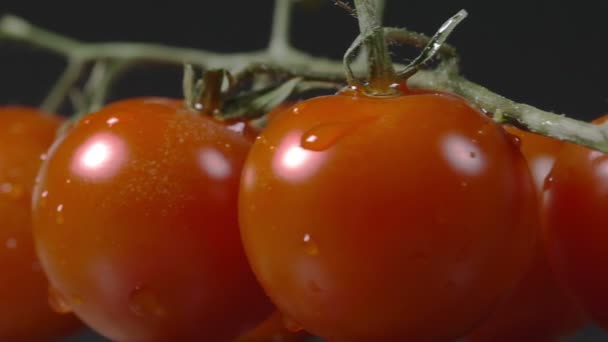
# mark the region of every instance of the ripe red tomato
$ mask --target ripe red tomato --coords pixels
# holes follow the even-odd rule
[[[604,329],[608,329],[608,274],[603,271],[608,263],[608,231],[605,227],[608,223],[608,155],[573,144],[569,144],[560,151],[555,164],[546,182],[544,218],[544,235],[550,262],[557,275],[580,302],[587,313]],[[599,124],[607,120],[607,115],[594,122]]]
[[[61,315],[51,310],[48,300],[48,282],[41,269],[36,257],[32,235],[31,210],[31,195],[36,174],[42,162],[41,157],[51,145],[61,121],[58,117],[43,113],[33,108],[6,106],[0,108],[0,269],[2,273],[0,284],[0,341],[39,341],[51,339],[75,331],[80,325],[73,315]]]
[[[548,342],[556,341],[564,337],[571,335],[584,325],[584,316],[572,299],[563,289],[557,281],[549,266],[543,244],[540,240],[537,244],[534,260],[523,278],[509,297],[488,319],[466,339],[472,342],[509,342],[513,341]],[[546,176],[548,175],[563,144],[558,140],[527,132],[511,127],[507,127],[507,131],[521,140],[521,149],[532,172],[540,201]]]
[[[241,233],[247,254],[257,277],[279,310],[313,334],[332,341],[430,341],[449,340],[466,334],[501,300],[522,274],[531,257],[538,224],[537,204],[532,180],[522,155],[501,127],[457,97],[444,94],[424,94],[377,98],[349,94],[314,98],[300,103],[271,122],[255,143],[244,166],[239,202]]]
[[[187,110],[180,101],[160,98],[144,98],[119,102],[83,118],[50,151],[34,195],[34,234],[42,264],[52,284],[75,313],[93,328],[111,339],[121,341],[215,341],[233,338],[254,327],[271,313],[272,306],[255,279],[245,257],[240,239],[237,218],[237,197],[241,168],[252,141],[243,131],[244,123],[225,124]]]
[[[287,328],[282,316],[280,313],[275,311],[270,317],[253,330],[238,338],[235,342],[303,342],[310,336],[302,331],[291,331]]]

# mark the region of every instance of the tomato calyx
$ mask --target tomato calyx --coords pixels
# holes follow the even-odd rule
[[[237,79],[228,71],[224,69],[206,70],[199,79],[192,65],[184,65],[183,90],[186,107],[193,112],[211,116],[220,121],[259,119],[285,101],[294,93],[303,80],[299,77],[283,80],[273,80],[256,84],[255,80],[245,80]],[[245,88],[242,83],[250,83]]]
[[[370,16],[365,15],[361,18],[362,14],[367,14],[366,6],[358,6],[358,11],[361,33],[353,42],[344,55],[343,63],[349,88],[353,90],[359,89],[368,96],[398,96],[403,95],[407,80],[430,63],[440,50],[457,25],[468,16],[466,10],[461,10],[445,22],[429,40],[418,56],[399,71],[394,71],[392,59],[386,55],[388,35],[385,36],[385,32],[389,33],[390,29],[380,27],[372,21],[368,23],[364,20]],[[368,59],[368,80],[361,80],[356,77],[351,65],[354,61],[357,52],[364,43],[369,49]],[[452,56],[450,62],[457,57]]]

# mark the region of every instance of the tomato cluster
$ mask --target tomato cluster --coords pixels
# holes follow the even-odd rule
[[[116,341],[303,341],[310,333],[331,341],[449,341],[464,337],[468,341],[553,341],[577,331],[589,317],[608,328],[606,289],[608,278],[595,272],[608,261],[603,225],[606,221],[606,155],[497,124],[456,95],[429,91],[410,92],[404,87],[399,95],[377,98],[356,90],[304,100],[273,114],[268,126],[256,134],[245,120],[224,121],[196,112],[177,99],[141,98],[118,101],[82,118],[54,140],[60,119],[30,110],[8,107],[0,111],[0,214],[2,218],[0,264],[7,275],[0,286],[0,299],[12,309],[0,314],[0,338],[40,341],[73,331],[80,326],[74,316],[54,314],[47,303],[48,294],[56,311],[71,312],[93,329]]]

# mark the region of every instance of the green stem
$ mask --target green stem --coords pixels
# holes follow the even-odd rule
[[[0,40],[11,40],[18,41],[65,56],[71,61],[68,65],[70,72],[66,71],[62,78],[73,79],[79,66],[104,59],[114,62],[139,62],[146,61],[176,65],[181,65],[189,61],[198,66],[236,71],[253,71],[273,72],[320,81],[336,82],[345,79],[342,62],[310,56],[289,46],[289,58],[277,58],[266,51],[260,51],[248,53],[222,54],[200,50],[179,48],[161,45],[137,43],[83,43],[36,27],[19,18],[12,16],[0,17]],[[531,106],[514,102],[499,95],[458,75],[451,66],[432,70],[421,70],[409,79],[408,83],[411,88],[435,89],[459,94],[473,104],[491,114],[498,123],[513,123],[526,130],[582,145],[608,154],[608,125],[594,125],[541,110]],[[57,98],[64,92],[69,91],[69,87],[57,86],[48,98]],[[408,33],[399,32],[399,40],[407,40]],[[53,107],[56,100],[47,100],[47,106]]]
[[[394,91],[389,86],[397,80],[384,35],[384,31],[376,14],[376,4],[374,0],[355,0],[356,9],[361,37],[365,37],[369,53],[370,73],[370,83],[376,92],[381,93],[391,93]]]
[[[532,132],[584,146],[603,152],[608,154],[608,125],[595,125],[560,115],[544,111],[529,105],[512,101],[464,78],[455,72],[451,65],[447,65],[437,70],[421,70],[409,79],[408,85],[413,88],[433,89],[458,94],[485,111],[492,114],[493,119],[497,122],[503,124],[511,124]]]
[[[278,57],[283,56],[289,51],[290,47],[289,41],[290,29],[290,16],[294,0],[275,0],[275,6],[273,16],[271,34],[268,49],[270,54]]]
[[[70,91],[73,85],[80,77],[83,71],[85,64],[81,60],[73,59],[68,61],[67,66],[64,71],[40,106],[45,112],[57,112],[57,111]]]

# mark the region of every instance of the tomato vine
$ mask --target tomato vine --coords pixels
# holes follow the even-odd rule
[[[47,110],[54,110],[71,92],[78,99],[83,97],[72,91],[76,81],[89,64],[95,64],[101,71],[91,84],[88,105],[89,109],[99,107],[104,101],[107,90],[118,75],[131,65],[149,62],[176,64],[189,63],[207,69],[227,69],[237,75],[245,74],[272,73],[301,77],[308,81],[321,81],[341,84],[344,80],[342,63],[310,55],[289,45],[290,16],[292,4],[291,0],[276,0],[272,34],[267,50],[226,54],[202,50],[133,42],[86,43],[40,28],[16,16],[6,15],[0,19],[0,40],[18,41],[67,57],[68,65],[42,106]],[[434,69],[422,70],[408,80],[410,87],[452,92],[460,95],[486,112],[497,122],[513,124],[525,130],[581,145],[604,152],[608,152],[608,126],[596,126],[508,99],[462,77],[453,63],[445,63]],[[387,37],[420,47],[420,41],[428,41],[428,37],[415,32],[399,29],[388,29],[391,33]],[[375,0],[362,0],[355,3],[358,7],[374,4]],[[364,66],[360,58],[354,67],[359,73]]]

